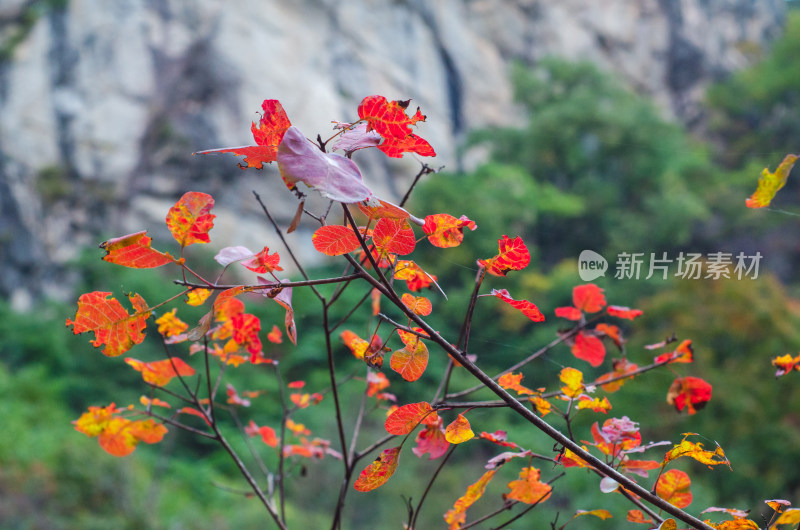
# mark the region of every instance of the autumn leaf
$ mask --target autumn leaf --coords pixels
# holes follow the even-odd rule
[[[504,277],[508,271],[514,270],[517,271],[526,267],[530,261],[530,254],[522,238],[518,236],[512,240],[507,235],[503,235],[498,241],[499,251],[497,255],[486,260],[478,260],[478,264],[486,268],[486,271],[492,275]]]
[[[535,394],[536,392],[520,384],[523,377],[522,373],[513,374],[515,373],[506,373],[498,378],[497,382],[502,388],[515,390],[520,395],[528,395]]]
[[[203,304],[208,298],[211,294],[213,290],[201,288],[193,288],[187,295],[187,299],[186,303],[191,306],[199,306]]]
[[[369,369],[367,376],[367,386],[366,395],[370,397],[377,396],[379,400],[386,394],[379,394],[385,389],[389,387],[390,383],[387,377],[381,372],[376,372]]]
[[[800,509],[793,508],[789,508],[779,516],[775,523],[776,525],[780,525],[789,524],[796,525],[800,524]]]
[[[270,342],[275,344],[279,344],[283,342],[281,330],[276,326],[278,325],[273,325],[272,330],[268,333],[267,338]]]
[[[108,298],[113,293],[95,291],[81,295],[78,301],[78,309],[74,320],[66,319],[66,326],[73,326],[73,335],[91,331],[95,333],[95,339],[90,341],[94,347],[106,346],[101,352],[107,356],[112,357],[120,355],[127,351],[135,344],[141,343],[145,339],[146,320],[150,315],[147,305],[142,297],[137,294],[128,294],[135,312],[130,315],[115,297]]]
[[[474,435],[469,422],[462,414],[458,414],[457,418],[446,427],[445,432],[445,437],[448,442],[452,444],[459,444],[472,439]]]
[[[580,409],[589,409],[595,412],[600,412],[606,414],[612,407],[607,397],[597,398],[592,398],[587,395],[582,395],[578,397],[577,408]]]
[[[646,518],[644,514],[641,510],[629,510],[626,519],[631,522],[637,523],[648,524],[652,524],[654,521],[650,518]]]
[[[171,408],[170,404],[158,398],[153,398],[151,399],[146,396],[142,395],[140,398],[140,403],[146,407],[152,407],[154,406],[166,408]]]
[[[601,340],[594,336],[581,331],[575,337],[571,350],[572,354],[577,358],[588,362],[592,367],[596,367],[603,363],[606,353],[605,348]]]
[[[405,220],[388,218],[380,218],[373,229],[372,238],[372,242],[383,255],[390,254],[404,255],[409,254],[414,250],[416,242],[415,236],[413,231]]]
[[[320,150],[318,146],[307,139],[297,128],[292,126],[288,128],[278,148],[277,161],[281,176],[286,184],[292,189],[300,182],[315,190],[325,197],[344,203],[356,203],[372,198],[372,191],[364,185],[362,176],[356,164],[351,160],[337,153],[326,153]]]
[[[132,268],[155,268],[170,263],[174,263],[175,259],[168,253],[163,253],[151,248],[151,240],[146,231],[136,233],[109,240],[102,243],[99,247],[106,251],[106,255],[102,259],[108,262]]]
[[[613,517],[611,513],[607,510],[603,509],[598,509],[589,511],[583,510],[577,510],[572,519],[574,519],[580,516],[587,515],[591,515],[599,518],[603,520],[608,519]]]
[[[423,221],[413,216],[407,211],[401,207],[387,201],[374,197],[371,201],[358,203],[358,207],[361,212],[371,220],[385,218],[408,220],[417,224],[422,225]]]
[[[483,432],[480,433],[479,437],[501,446],[505,447],[516,448],[520,447],[515,443],[507,441],[507,432],[499,430],[493,433]]]
[[[426,425],[424,429],[420,430],[415,440],[416,444],[412,451],[416,456],[420,458],[425,454],[429,454],[429,460],[437,459],[446,453],[450,445],[445,436],[442,419],[437,415],[435,422]]]
[[[404,435],[408,434],[414,430],[414,428],[428,418],[430,418],[429,423],[438,417],[434,410],[428,402],[419,402],[401,406],[390,414],[385,421],[385,429],[389,434],[400,435]]]
[[[785,184],[798,156],[793,154],[787,154],[777,168],[775,173],[771,173],[768,168],[764,168],[758,182],[757,190],[746,201],[746,207],[751,208],[760,208],[768,206],[777,193]]]
[[[210,213],[215,203],[213,198],[207,194],[199,192],[187,192],[169,211],[166,218],[166,224],[175,240],[183,247],[196,243],[209,243],[210,239],[208,233],[213,227],[215,215]]]
[[[602,289],[594,284],[584,284],[573,287],[573,303],[574,307],[585,313],[594,313],[600,311],[606,304],[605,297]]]
[[[383,138],[376,132],[367,130],[368,125],[365,121],[354,125],[343,123],[339,123],[333,128],[337,129],[346,128],[344,132],[339,135],[335,142],[331,145],[331,149],[344,151],[346,154],[350,154],[358,150],[371,147],[377,147]]]
[[[474,231],[477,227],[476,223],[465,216],[461,216],[461,218],[456,218],[448,214],[433,214],[425,217],[423,228],[424,233],[428,236],[428,240],[433,246],[441,248],[449,248],[459,246],[463,240],[464,234],[464,229],[467,228]]]
[[[363,470],[354,484],[354,488],[358,491],[363,492],[367,492],[375,489],[385,484],[395,471],[397,467],[399,458],[400,447],[393,448],[384,450],[372,463]]]
[[[262,251],[248,259],[242,260],[241,263],[245,268],[260,274],[284,270],[279,265],[280,258],[277,252],[276,252],[269,256],[269,249],[266,245],[262,250]]]
[[[276,160],[277,150],[287,129],[291,124],[282,106],[277,99],[263,100],[262,107],[264,112],[258,124],[252,122],[251,131],[257,145],[207,150],[194,153],[198,154],[223,153],[232,153],[238,156],[245,156],[244,161],[246,166],[239,165],[243,169],[250,167],[257,169],[262,169],[264,163],[270,163]]]
[[[141,373],[144,381],[150,384],[161,387],[167,385],[175,376],[191,376],[195,374],[195,370],[181,359],[176,357],[171,358],[158,361],[148,362],[144,362],[131,358],[126,358],[125,362]]]
[[[566,396],[574,398],[578,396],[584,389],[582,372],[576,369],[570,367],[566,367],[561,370],[559,377],[564,385],[561,390]]]
[[[418,315],[425,316],[429,315],[432,311],[432,306],[430,300],[425,297],[416,297],[408,293],[404,293],[400,299],[409,310]]]
[[[358,117],[368,123],[367,131],[374,130],[384,138],[402,140],[412,133],[410,126],[420,121],[425,121],[426,117],[420,113],[419,107],[413,116],[409,117],[406,113],[410,100],[404,101],[388,101],[385,97],[375,95],[364,98],[358,107]]]
[[[334,256],[346,254],[355,250],[360,247],[360,243],[353,230],[346,226],[338,225],[325,225],[316,230],[312,236],[312,242],[314,247],[317,251],[330,256]]]
[[[411,152],[421,156],[431,157],[436,156],[434,149],[426,140],[412,133],[402,139],[390,138],[385,138],[383,142],[376,147],[388,156],[395,158],[401,158],[405,152]]]
[[[712,466],[723,465],[730,467],[730,463],[721,447],[717,444],[715,451],[704,450],[702,442],[695,443],[686,439],[695,433],[685,433],[682,441],[665,454],[662,466],[680,457],[690,457],[712,468]]]
[[[678,378],[673,382],[668,391],[667,398],[667,403],[674,406],[679,413],[686,408],[690,415],[695,414],[697,410],[702,409],[711,398],[712,392],[712,386],[701,378],[688,376]]]
[[[272,290],[266,289],[261,291],[264,296],[273,300],[286,310],[284,320],[286,334],[290,341],[295,345],[297,344],[297,331],[292,303],[292,295],[293,291],[291,287],[283,287]],[[261,277],[257,277],[258,283],[268,288],[276,283]]]
[[[496,290],[498,289],[493,289],[489,295],[480,295],[483,296],[495,296],[508,304],[518,310],[529,319],[534,322],[541,322],[545,320],[544,316],[535,304],[526,300],[514,300],[506,289]]]
[[[609,305],[606,310],[608,315],[629,320],[633,320],[643,314],[642,310],[636,309],[632,309],[628,307],[621,306]]]
[[[550,495],[552,487],[540,481],[540,471],[536,468],[531,466],[522,469],[519,475],[519,480],[511,481],[508,485],[511,490],[509,493],[502,495],[505,500],[516,500],[528,504],[534,504],[545,501]]]
[[[538,413],[543,417],[550,413],[552,409],[551,403],[539,396],[532,396],[528,399],[533,405]]]
[[[153,419],[134,421],[120,417],[114,417],[98,436],[98,442],[105,451],[114,456],[121,457],[126,456],[133,452],[140,441],[148,443],[156,443],[162,439],[167,430],[163,425],[156,423]]]
[[[351,351],[357,359],[363,359],[369,347],[369,343],[350,330],[345,330],[339,335],[344,343]]]
[[[682,509],[688,506],[692,501],[692,494],[690,490],[691,481],[687,473],[683,471],[675,469],[671,469],[662,474],[659,478],[656,484],[655,491],[658,496],[677,507]]]
[[[482,475],[479,480],[468,487],[465,494],[456,500],[453,507],[445,513],[444,518],[445,522],[449,525],[449,530],[455,530],[461,527],[466,521],[466,510],[473,504],[483,495],[488,484],[495,475],[496,470],[489,470]]]
[[[417,339],[406,344],[404,348],[393,352],[390,361],[390,367],[408,381],[415,381],[421,377],[427,366],[429,355],[427,347],[421,340]]]
[[[604,336],[608,337],[621,349],[623,343],[626,342],[622,337],[619,327],[615,325],[611,325],[603,323],[600,323],[595,326],[595,333],[600,336]]]
[[[249,424],[245,428],[245,434],[251,437],[260,436],[263,442],[270,447],[277,447],[279,441],[277,436],[275,430],[267,426],[258,426],[252,419]]]
[[[178,336],[188,330],[188,324],[180,320],[176,315],[177,308],[174,308],[172,311],[165,313],[155,321],[158,327],[158,332],[165,337],[173,337]]]
[[[691,340],[688,339],[681,342],[677,348],[672,352],[665,353],[657,356],[654,359],[654,363],[658,364],[663,363],[667,364],[674,363],[693,363],[693,349],[691,345]]]
[[[395,267],[394,278],[406,281],[409,290],[415,292],[428,287],[436,282],[436,276],[429,274],[420,268],[415,262],[408,260],[398,260]]]
[[[615,392],[628,380],[633,377],[622,377],[635,372],[639,369],[637,364],[629,362],[626,358],[614,360],[612,365],[613,371],[599,376],[596,380],[597,383],[602,384],[602,389],[609,393]],[[605,383],[611,379],[615,379],[614,381]]]
[[[800,355],[793,357],[789,354],[785,354],[785,355],[773,358],[771,362],[777,369],[775,375],[776,378],[785,375],[793,370],[800,371]]]
[[[575,307],[571,306],[567,306],[565,307],[559,307],[555,309],[555,315],[560,318],[564,318],[569,320],[576,321],[580,320],[582,317],[582,312]]]

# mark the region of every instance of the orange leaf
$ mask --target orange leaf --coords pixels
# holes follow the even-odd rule
[[[317,251],[330,256],[334,256],[346,254],[355,250],[360,247],[359,241],[353,230],[346,226],[338,225],[328,225],[318,228],[312,236],[312,243]]]
[[[376,372],[369,370],[367,376],[367,384],[368,382],[366,393],[368,397],[376,396],[380,392],[390,386],[388,378],[381,372]]]
[[[688,376],[682,378],[680,377],[675,380],[668,391],[667,398],[667,403],[674,406],[679,413],[686,407],[690,415],[695,414],[697,410],[703,408],[711,398],[712,392],[712,386],[701,378]]]
[[[344,343],[351,351],[356,358],[363,359],[369,347],[369,343],[365,340],[361,338],[353,332],[349,330],[344,330],[340,336]]]
[[[187,299],[186,303],[191,306],[197,306],[202,305],[212,292],[210,289],[199,288],[195,288],[190,291],[187,295]]]
[[[612,339],[612,340],[620,349],[625,340],[623,340],[621,336],[619,327],[615,325],[611,325],[603,323],[600,323],[595,326],[595,332],[602,336],[606,336]]]
[[[367,131],[374,130],[386,139],[392,138],[402,140],[412,133],[410,126],[420,121],[425,121],[426,117],[422,115],[418,107],[414,116],[410,117],[405,113],[411,100],[403,101],[388,101],[385,97],[375,95],[364,98],[358,107],[358,115],[361,120],[366,120],[368,124]]]
[[[675,351],[662,354],[654,358],[654,363],[663,363],[667,364],[674,363],[693,363],[693,349],[691,345],[691,340],[686,340],[682,341]]]
[[[130,294],[129,298],[135,310],[134,314],[128,314],[116,298],[108,298],[113,293],[96,291],[81,295],[78,301],[78,309],[74,320],[66,319],[66,326],[73,325],[73,334],[78,334],[90,331],[95,333],[95,339],[90,341],[95,348],[105,344],[102,354],[111,357],[121,355],[127,351],[135,344],[141,343],[145,339],[146,320],[150,315],[145,302],[142,297],[137,294]]]
[[[371,220],[383,218],[406,219],[411,218],[410,213],[401,207],[374,197],[373,200],[368,202],[373,203],[376,201],[380,205],[372,206],[362,202],[358,203],[358,207],[361,212]]]
[[[196,243],[209,243],[210,239],[208,233],[213,227],[215,215],[210,213],[214,205],[214,200],[210,195],[199,192],[187,192],[169,211],[166,218],[167,225],[175,240],[183,247]]]
[[[571,349],[572,354],[578,358],[588,362],[591,366],[596,367],[603,363],[606,353],[605,348],[601,340],[592,335],[588,335],[582,331],[576,335],[574,343]]]
[[[518,236],[512,240],[507,235],[503,235],[498,241],[499,253],[495,256],[486,260],[478,260],[479,265],[484,266],[489,274],[504,277],[509,270],[520,270],[526,267],[530,261],[530,254],[522,238]]]
[[[688,506],[692,501],[692,494],[690,491],[691,482],[688,474],[683,471],[675,469],[671,469],[662,474],[657,481],[655,491],[658,496],[677,507],[682,509]]]
[[[393,254],[404,255],[409,254],[414,250],[416,242],[414,234],[407,221],[400,219],[380,218],[373,229],[372,241],[376,248],[383,254]]]
[[[507,373],[498,378],[497,382],[502,388],[515,390],[520,395],[528,395],[535,394],[536,392],[520,384],[523,377],[522,373],[515,374],[513,373]]]
[[[774,173],[771,173],[768,168],[764,168],[758,182],[757,190],[746,201],[747,208],[759,208],[768,206],[777,193],[785,184],[793,166],[798,158],[798,156],[793,154],[787,154]]]
[[[532,396],[528,399],[534,406],[537,412],[543,417],[551,412],[552,406],[550,402],[539,396]]]
[[[616,378],[635,372],[638,368],[638,365],[631,363],[626,359],[618,359],[613,361],[613,371],[599,376],[596,380],[597,383],[604,383],[602,386],[603,390],[609,393],[615,392],[628,380],[633,377]],[[612,379],[616,379],[615,381],[608,383],[604,382]]]
[[[140,397],[140,403],[147,407],[151,407],[156,406],[166,408],[171,408],[170,404],[158,398],[151,399],[144,395]]]
[[[789,354],[785,354],[785,355],[773,358],[771,362],[777,369],[775,375],[776,378],[784,375],[794,370],[800,371],[800,355],[793,357]]]
[[[85,412],[76,420],[72,422],[76,430],[88,436],[93,437],[98,436],[108,425],[114,415],[119,411],[113,402],[108,407],[102,407],[90,406],[87,412]]]
[[[380,312],[380,303],[382,295],[380,291],[376,288],[374,288],[370,291],[372,315],[377,316]]]
[[[151,248],[151,238],[146,235],[146,230],[136,233],[109,240],[100,244],[100,248],[106,250],[106,254],[102,259],[108,262],[132,268],[154,268],[170,263],[174,263],[175,259],[170,255]]]
[[[436,281],[436,276],[429,274],[420,268],[415,262],[408,260],[398,260],[395,267],[394,278],[406,281],[408,289],[414,292],[421,290],[419,289],[427,288]]]
[[[368,466],[363,470],[354,484],[354,487],[357,491],[366,492],[373,490],[383,485],[393,474],[397,468],[399,457],[400,447],[396,447],[385,450]]]
[[[282,338],[282,334],[281,330],[276,326],[278,325],[273,325],[272,330],[268,333],[267,338],[270,342],[277,344],[281,344],[283,340]]]
[[[575,307],[569,306],[564,307],[559,307],[555,309],[555,315],[558,317],[563,318],[574,321],[577,321],[581,319],[582,315],[581,311]]]
[[[516,500],[528,504],[533,504],[545,501],[550,495],[552,487],[540,481],[540,471],[534,467],[528,467],[522,469],[519,476],[519,480],[511,481],[508,485],[511,490],[509,493],[503,495],[504,499]]]
[[[409,310],[418,315],[425,316],[430,315],[432,308],[430,300],[425,297],[416,297],[405,292],[400,299]]]
[[[594,313],[600,311],[606,304],[603,290],[594,284],[585,284],[573,287],[573,305],[578,309],[586,313]]]
[[[195,374],[195,370],[178,357],[172,357],[174,358],[146,363],[132,358],[126,358],[125,362],[131,366],[136,370],[142,373],[143,380],[147,383],[157,386],[164,386],[170,382],[170,380],[178,375],[183,376],[191,376]]]
[[[390,414],[385,421],[385,428],[388,433],[396,435],[404,435],[413,431],[415,427],[428,418],[435,419],[437,415],[428,402],[420,402],[401,406]]]
[[[454,530],[460,528],[466,521],[466,512],[468,508],[482,496],[488,484],[492,479],[497,470],[493,469],[486,472],[482,475],[480,479],[468,487],[465,494],[455,502],[453,508],[447,511],[444,516],[444,520],[449,526],[449,530]]]
[[[646,518],[644,514],[641,510],[629,510],[627,516],[627,520],[635,523],[652,524],[654,521],[650,518]]]
[[[281,271],[284,269],[279,266],[280,257],[276,251],[273,255],[268,255],[269,249],[266,245],[260,252],[251,258],[241,261],[241,264],[248,269],[261,274],[276,271]]]
[[[545,318],[536,305],[526,300],[514,300],[506,289],[496,290],[498,289],[493,289],[490,294],[490,296],[495,296],[508,304],[518,310],[529,319],[534,322],[541,322],[545,320]]]
[[[458,414],[457,418],[446,427],[445,432],[445,437],[448,442],[452,444],[459,444],[474,438],[474,433],[471,429],[470,423],[462,414]]]
[[[434,149],[426,140],[412,133],[402,139],[390,138],[385,138],[383,142],[376,147],[390,157],[401,158],[405,152],[412,152],[422,156],[436,156]]]
[[[600,412],[607,414],[612,407],[607,397],[599,398],[592,398],[586,395],[582,395],[578,397],[577,409],[590,409],[595,412]]]
[[[428,237],[429,242],[434,246],[441,248],[448,248],[460,245],[464,237],[463,232],[466,227],[474,231],[477,227],[476,223],[464,216],[458,219],[448,214],[433,214],[425,217],[425,221],[423,227],[423,231]]]
[[[398,350],[393,353],[390,361],[390,367],[408,381],[415,381],[421,377],[427,366],[429,355],[427,347],[421,340],[417,340],[407,345],[402,349]]]
[[[262,107],[264,113],[258,124],[251,123],[251,131],[257,145],[216,149],[201,151],[195,154],[224,153],[228,152],[240,156],[245,156],[244,161],[247,165],[243,167],[240,163],[241,168],[251,167],[262,170],[263,163],[271,163],[277,159],[277,149],[286,131],[291,124],[282,106],[278,100],[263,100]]]

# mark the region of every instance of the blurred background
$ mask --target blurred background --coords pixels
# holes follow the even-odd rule
[[[593,249],[609,259],[610,272],[598,281],[611,303],[641,308],[645,316],[624,326],[628,358],[641,365],[653,360],[644,346],[674,334],[694,342],[696,362],[675,372],[704,378],[714,386],[713,400],[695,416],[678,415],[664,400],[674,372],[649,373],[612,396],[612,416],[641,421],[643,440],[678,440],[682,432],[696,432],[723,445],[734,471],[680,463],[692,475],[696,512],[711,505],[749,509],[757,522],[766,498],[800,502],[800,384],[792,374],[775,381],[769,358],[800,349],[799,185],[792,177],[768,210],[744,208],[764,166],[774,170],[785,154],[800,151],[800,10],[786,0],[496,1],[469,0],[243,1],[195,0],[4,0],[0,5],[0,394],[4,408],[0,444],[0,523],[11,528],[226,528],[263,525],[266,515],[254,500],[241,497],[235,469],[215,447],[178,432],[121,460],[108,455],[69,425],[88,405],[133,404],[141,393],[140,378],[119,359],[107,359],[63,326],[79,294],[90,290],[137,291],[148,301],[162,299],[172,277],[106,265],[96,245],[109,238],[147,229],[156,248],[172,251],[163,216],[186,190],[209,192],[217,201],[211,248],[194,255],[207,261],[223,246],[281,249],[251,192],[257,190],[285,226],[297,207],[274,168],[241,171],[232,155],[191,156],[196,150],[252,144],[250,128],[264,99],[280,99],[292,122],[310,137],[332,135],[331,121],[354,121],[360,99],[371,94],[412,101],[428,118],[416,131],[435,147],[437,158],[421,160],[442,171],[424,178],[408,207],[417,216],[444,212],[471,217],[479,226],[458,249],[435,252],[421,246],[414,259],[439,278],[449,300],[435,299],[432,323],[444,333],[457,330],[479,259],[493,256],[500,235],[521,235],[533,252],[529,269],[489,285],[537,303],[549,321],[539,326],[490,304],[479,304],[471,350],[490,374],[551,341],[559,327],[552,310],[569,303],[581,250]],[[622,252],[677,256],[681,252],[762,254],[757,279],[691,280],[673,277],[614,279],[614,260]],[[376,524],[401,528],[407,512],[403,495],[420,496],[417,478],[435,465],[408,453],[392,481],[369,496],[351,492],[345,512],[347,528]],[[298,528],[327,527],[341,463],[327,459],[294,465],[289,520]],[[575,509],[609,508],[614,521],[581,521],[581,528],[617,528],[629,505],[600,493],[595,478],[574,472],[558,482],[552,500],[526,517],[534,527],[570,517]],[[295,292],[300,344],[273,346],[289,379],[305,379],[311,391],[327,386],[327,375],[304,369],[323,355],[314,299]],[[420,515],[420,528],[440,527],[442,513],[483,473],[482,460],[457,451]],[[370,187],[384,198],[400,200],[421,162],[361,152],[354,155]],[[244,367],[232,374],[238,388],[268,390],[249,412],[259,424],[278,424],[280,411],[270,401],[277,390],[264,374]],[[561,366],[571,363],[592,377],[610,369],[577,365],[564,345],[525,370],[526,386],[553,386]],[[492,408],[469,415],[475,431],[517,427],[527,433],[515,442],[546,453],[552,442]],[[340,273],[312,250],[310,222],[289,238],[301,259],[320,275]],[[404,404],[435,384],[447,360],[435,354],[422,381],[390,388]],[[329,401],[296,414],[316,435],[331,439]],[[507,481],[496,480],[468,517],[498,508]],[[264,317],[266,330],[283,319],[280,311],[253,300],[247,309]],[[586,412],[576,423],[577,437],[590,440],[589,425],[605,418]],[[382,412],[375,411],[365,426],[364,442],[382,432]],[[136,356],[148,360],[164,356],[153,336]],[[342,373],[360,369],[341,344]],[[368,315],[350,326],[363,336],[370,334]],[[344,392],[345,401],[357,408],[361,386]]]

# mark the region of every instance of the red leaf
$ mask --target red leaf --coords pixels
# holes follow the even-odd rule
[[[579,332],[576,336],[571,350],[573,355],[578,358],[587,361],[591,366],[596,367],[600,365],[603,361],[606,353],[603,343],[595,336],[585,334],[584,332]]]
[[[213,221],[216,215],[209,213],[214,205],[214,200],[210,195],[199,192],[187,192],[169,211],[166,218],[166,223],[175,240],[183,247],[196,243],[209,243],[210,239],[208,233],[213,227]]]
[[[369,205],[365,203],[358,203],[358,207],[361,212],[370,219],[390,218],[397,219],[409,219],[411,216],[409,212],[402,208],[389,202],[376,198],[372,201],[373,202],[377,201],[378,205]]]
[[[151,239],[145,231],[132,234],[109,240],[99,246],[107,252],[102,259],[108,262],[132,268],[153,268],[175,262],[174,258],[170,255],[151,248]]]
[[[498,430],[493,433],[482,432],[478,437],[485,439],[494,443],[501,446],[513,448],[519,448],[519,446],[515,443],[507,441],[507,432]]]
[[[436,276],[429,274],[419,267],[415,262],[408,260],[398,260],[395,269],[393,277],[396,279],[405,280],[407,284],[408,289],[415,292],[428,287],[436,281]]]
[[[576,321],[580,320],[582,316],[582,312],[578,309],[574,307],[570,306],[564,307],[559,307],[555,309],[555,314],[557,317],[564,318],[569,320]]]
[[[437,459],[446,453],[450,444],[446,439],[444,430],[442,426],[442,420],[437,416],[436,422],[428,425],[424,429],[419,432],[415,440],[417,445],[412,449],[413,453],[420,458],[427,453],[429,454],[429,460]]]
[[[502,239],[498,240],[499,251],[498,255],[486,260],[478,260],[479,264],[486,268],[487,272],[496,276],[506,276],[506,273],[511,270],[520,270],[526,267],[530,261],[530,254],[522,238],[518,236],[512,240],[507,235],[503,235]]]
[[[316,230],[312,237],[312,242],[316,250],[329,256],[334,256],[346,254],[360,247],[359,241],[352,229],[346,226],[338,225],[323,226]]]
[[[385,97],[375,95],[365,97],[358,107],[358,115],[361,120],[366,120],[368,124],[367,131],[374,130],[386,139],[393,138],[400,140],[405,139],[412,132],[410,126],[419,121],[425,121],[426,117],[422,115],[418,107],[414,116],[410,117],[405,113],[410,101],[388,101]]]
[[[654,358],[654,363],[664,363],[668,364],[673,363],[693,363],[693,349],[691,345],[691,340],[688,339],[681,342],[677,348],[673,352],[669,352],[659,355]]]
[[[366,492],[373,490],[385,484],[395,471],[397,467],[399,458],[400,447],[393,448],[384,450],[377,459],[363,470],[354,484],[354,487],[357,491]]]
[[[423,226],[423,230],[428,237],[429,242],[434,246],[441,248],[448,248],[460,245],[463,240],[463,232],[466,227],[474,231],[477,227],[476,223],[464,216],[458,219],[448,214],[434,214],[425,217],[425,221]]]
[[[262,107],[264,113],[258,125],[252,122],[251,129],[257,146],[247,146],[206,150],[194,154],[224,153],[228,152],[240,156],[245,156],[244,161],[248,166],[239,165],[244,169],[249,166],[261,170],[264,163],[270,163],[276,160],[277,150],[287,129],[291,124],[281,104],[276,100],[263,100]]]
[[[257,273],[264,273],[283,270],[283,268],[278,265],[280,260],[278,253],[276,252],[271,255],[268,254],[269,248],[265,246],[261,252],[248,259],[241,261],[241,264],[248,269]]]
[[[429,421],[438,417],[428,402],[420,402],[401,406],[390,414],[385,421],[385,428],[388,433],[396,435],[405,435],[410,433],[424,420]]]
[[[628,307],[618,306],[611,305],[607,307],[607,311],[608,315],[613,316],[620,318],[633,320],[644,313],[638,309],[632,309]]]
[[[496,290],[498,289],[493,289],[490,295],[499,298],[521,312],[521,313],[534,322],[541,322],[545,320],[545,318],[536,305],[526,300],[514,300],[506,289]]]
[[[412,152],[422,156],[436,156],[434,149],[426,140],[412,133],[402,139],[390,138],[385,138],[383,142],[376,147],[390,157],[397,158],[401,158],[405,152]]]
[[[413,231],[405,220],[386,218],[380,218],[373,229],[372,238],[373,244],[384,254],[394,254],[403,255],[410,254],[415,248],[416,240]]]
[[[697,410],[703,408],[711,398],[712,392],[712,386],[701,378],[688,376],[689,377],[678,378],[672,383],[667,395],[667,403],[674,406],[679,413],[686,407],[690,415],[695,414]]]
[[[600,311],[606,304],[605,298],[603,294],[603,290],[594,284],[585,284],[573,287],[573,305],[577,308],[585,313],[594,313]]]
[[[78,334],[90,331],[95,333],[95,339],[89,342],[95,347],[105,346],[101,353],[110,357],[121,355],[127,351],[135,344],[141,343],[145,339],[146,320],[150,315],[145,302],[138,294],[130,294],[129,298],[135,310],[134,314],[128,314],[116,298],[108,298],[113,293],[97,291],[81,295],[78,301],[78,309],[74,320],[66,319],[66,326],[73,325],[73,334]]]

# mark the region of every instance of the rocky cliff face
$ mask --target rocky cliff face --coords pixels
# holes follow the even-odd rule
[[[293,211],[292,198],[277,181],[274,169],[239,171],[232,156],[190,157],[195,150],[252,143],[248,125],[264,98],[280,99],[294,124],[311,136],[330,130],[330,120],[351,120],[362,96],[379,93],[391,99],[413,99],[429,117],[420,130],[440,154],[432,164],[456,167],[456,144],[470,128],[515,121],[507,68],[512,60],[533,62],[547,54],[589,60],[617,74],[635,90],[651,95],[668,114],[691,124],[700,118],[698,102],[708,81],[746,64],[748,51],[765,46],[781,29],[784,0],[559,0],[355,0],[347,3],[330,0],[240,0],[233,4],[219,0],[5,0],[0,9],[0,293],[22,308],[32,296],[68,294],[69,272],[63,265],[102,239],[148,228],[156,238],[166,210],[184,190],[208,191],[218,198],[216,240],[260,248],[272,238],[249,192],[254,188],[285,203],[278,213]],[[396,177],[416,173],[418,162],[365,157],[359,160],[370,186],[387,197],[397,193]]]

